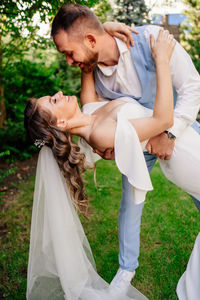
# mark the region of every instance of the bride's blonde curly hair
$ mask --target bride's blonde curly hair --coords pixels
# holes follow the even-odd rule
[[[27,132],[29,137],[33,142],[38,139],[44,141],[46,146],[50,147],[59,166],[61,171],[65,178],[67,184],[69,188],[71,195],[75,205],[78,210],[84,217],[88,218],[88,214],[89,204],[88,200],[84,192],[84,187],[83,182],[81,176],[81,172],[85,170],[84,166],[85,156],[84,154],[80,152],[80,148],[73,142],[72,137],[69,133],[60,129],[56,125],[56,118],[47,110],[43,110],[38,107],[36,98],[32,98],[28,100],[26,107],[24,111],[24,126]]]

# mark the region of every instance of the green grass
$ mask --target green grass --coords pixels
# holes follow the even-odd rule
[[[141,229],[141,239],[140,264],[132,284],[152,300],[162,299],[177,299],[175,290],[179,278],[184,271],[196,237],[199,231],[200,225],[200,220],[198,212],[189,196],[181,190],[166,180],[162,174],[158,165],[155,165],[152,175],[152,179],[154,187],[154,191],[148,194],[143,213]],[[118,265],[118,212],[120,203],[121,185],[121,175],[117,170],[113,162],[101,160],[97,166],[97,180],[98,186],[95,187],[93,181],[93,170],[88,170],[85,177],[85,181],[87,193],[90,200],[93,213],[89,222],[81,218],[83,225],[91,246],[96,263],[97,269],[99,273],[106,281],[110,282],[117,271]],[[0,259],[1,267],[1,272],[2,294],[0,294],[0,298],[13,300],[16,299],[25,299],[26,281],[26,272],[28,256],[30,223],[31,217],[32,196],[34,184],[34,178],[31,178],[29,183],[20,186],[18,195],[16,197],[1,214],[1,219],[3,230],[2,242]]]

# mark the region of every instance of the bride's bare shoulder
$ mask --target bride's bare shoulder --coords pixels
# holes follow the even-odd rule
[[[116,127],[116,120],[108,115],[107,117],[96,119],[96,121],[93,126],[89,137],[89,143],[93,148],[103,152],[104,151],[108,148],[113,148],[114,144],[114,139]]]
[[[94,148],[100,150],[98,151],[103,151],[107,149],[108,148],[113,148],[114,144],[114,140],[116,125],[117,114],[120,110],[121,106],[125,104],[125,102],[121,100],[115,100],[109,102],[102,106],[97,109],[91,114],[95,116],[95,118],[93,124],[91,128],[88,140],[89,144]]]

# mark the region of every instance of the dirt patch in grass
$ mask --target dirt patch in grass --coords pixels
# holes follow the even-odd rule
[[[15,172],[7,177],[1,182],[0,183],[0,200],[1,198],[0,206],[5,209],[14,198],[15,197],[17,192],[17,188],[19,185],[19,183],[26,182],[28,178],[29,178],[35,174],[37,162],[38,154],[35,154],[34,156],[29,159],[22,161],[18,161],[14,163],[8,163],[3,160],[0,160],[0,168],[1,170],[6,172],[8,170],[13,168],[17,168]]]

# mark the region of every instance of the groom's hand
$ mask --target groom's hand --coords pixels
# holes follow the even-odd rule
[[[175,141],[168,138],[167,134],[163,133],[162,133],[157,136],[150,138],[146,146],[146,150],[151,154],[152,154],[161,159],[168,160],[169,160],[173,152]]]
[[[107,149],[103,152],[98,151],[100,150],[94,149],[93,148],[93,152],[97,154],[103,158],[103,159],[108,160],[115,160],[115,153],[113,148],[109,148]]]

